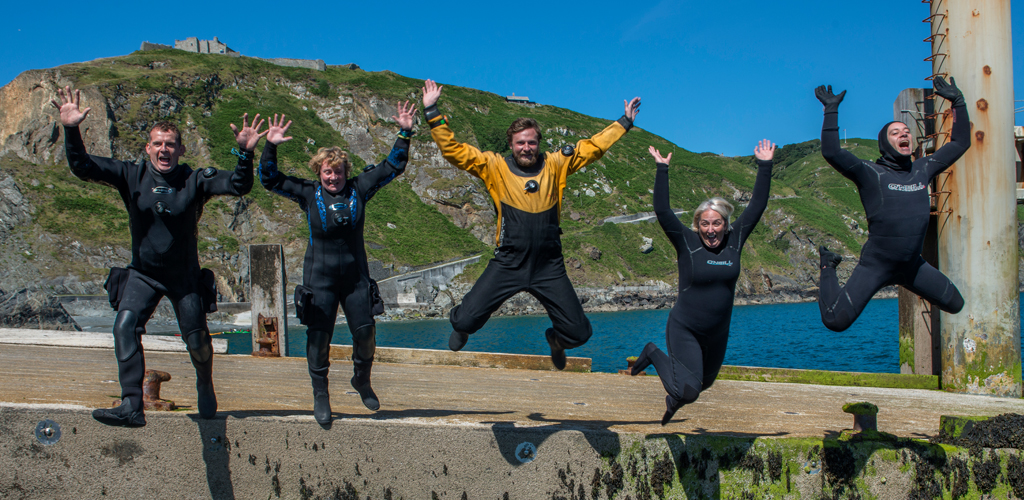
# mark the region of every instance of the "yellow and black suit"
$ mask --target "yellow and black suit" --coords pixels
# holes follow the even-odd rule
[[[579,141],[573,150],[542,154],[536,165],[528,169],[520,168],[511,156],[503,157],[493,152],[483,152],[471,145],[457,142],[444,117],[432,107],[425,110],[433,138],[445,159],[453,165],[483,180],[497,211],[496,245],[495,256],[460,305],[452,308],[450,320],[455,330],[468,334],[478,331],[503,302],[520,291],[526,291],[538,299],[548,312],[559,344],[564,348],[579,347],[591,337],[592,329],[565,270],[561,247],[559,222],[562,197],[568,175],[601,158],[606,151],[631,128],[632,122],[624,116],[591,138]],[[527,189],[531,181],[536,184],[536,189]]]

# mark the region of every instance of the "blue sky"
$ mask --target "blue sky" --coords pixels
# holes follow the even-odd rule
[[[5,84],[23,71],[131,53],[144,41],[169,44],[192,35],[208,40],[215,36],[247,56],[323,59],[329,64],[355,63],[370,71],[390,70],[400,74],[507,95],[512,93],[610,120],[622,114],[622,100],[639,94],[644,104],[636,124],[689,150],[735,155],[749,154],[762,136],[782,144],[814,139],[820,134],[821,110],[812,89],[823,82],[849,91],[841,109],[840,124],[850,137],[875,137],[879,128],[891,118],[892,102],[901,89],[926,85],[929,27],[920,21],[929,15],[928,6],[918,0],[806,1],[776,2],[639,1],[627,3],[598,0],[585,3],[524,1],[506,4],[452,1],[444,4],[406,1],[204,3],[201,12],[191,3],[103,2],[73,3],[60,0],[43,10],[27,1],[6,6],[0,34],[0,84]],[[1017,99],[1024,96],[1024,8],[1012,12]],[[1024,124],[1024,113],[1016,114],[1016,124]]]

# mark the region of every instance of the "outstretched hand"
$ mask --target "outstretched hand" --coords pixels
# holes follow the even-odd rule
[[[833,94],[831,85],[821,85],[815,89],[815,94],[818,99],[824,106],[824,112],[837,112],[839,105],[845,97],[846,92],[845,90],[837,95]]]
[[[764,161],[772,161],[776,145],[766,139],[762,139],[755,148],[754,152],[756,159]]]
[[[950,81],[948,84],[943,77],[939,76],[933,79],[933,84],[934,92],[952,103],[951,106],[964,105],[964,98],[962,93],[959,88],[957,88],[954,77],[950,77]]]
[[[624,113],[627,118],[632,122],[634,121],[639,111],[641,101],[640,97],[635,97],[628,102],[624,100],[624,105],[625,109]]]
[[[267,141],[277,145],[292,139],[292,136],[285,136],[292,123],[291,119],[286,123],[284,122],[285,118],[284,114],[279,115],[275,113],[273,118],[269,122],[269,127],[266,133]]]
[[[265,120],[260,120],[260,115],[256,114],[252,121],[251,125],[247,123],[248,113],[243,113],[243,124],[240,131],[232,122],[230,127],[235,136],[238,146],[245,151],[253,151],[255,148],[260,138],[267,134],[269,130],[260,133],[259,129],[263,124]]]
[[[663,157],[659,151],[653,146],[649,146],[649,150],[650,154],[655,158],[656,163],[662,163],[668,165],[671,160],[672,154],[673,153],[669,153],[667,157]]]
[[[422,89],[423,95],[422,99],[424,107],[427,108],[436,104],[439,99],[443,87],[436,84],[433,80],[427,79]]]
[[[405,101],[405,103],[399,102],[398,107],[398,116],[392,115],[392,118],[398,123],[402,130],[411,130],[413,125],[414,115],[416,108],[415,104],[410,105],[409,101]]]
[[[51,99],[51,103],[59,110],[60,120],[63,126],[72,127],[78,126],[87,116],[91,108],[80,109],[80,90],[76,89],[73,92],[69,85],[62,89],[58,88],[60,102]]]

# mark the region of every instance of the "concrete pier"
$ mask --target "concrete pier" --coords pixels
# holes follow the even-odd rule
[[[373,382],[382,404],[381,412],[368,412],[348,384],[352,363],[334,360],[331,369],[334,426],[324,430],[311,418],[312,394],[304,359],[217,355],[213,371],[221,410],[215,420],[203,421],[192,411],[147,413],[148,426],[140,429],[109,428],[91,420],[89,409],[109,405],[118,394],[116,367],[108,350],[3,344],[0,355],[0,496],[16,498],[443,498],[644,498],[653,478],[672,468],[662,488],[665,498],[725,498],[756,490],[769,497],[810,497],[847,486],[831,484],[817,463],[842,429],[853,428],[852,418],[841,410],[845,403],[867,401],[878,405],[878,430],[906,438],[925,438],[937,435],[941,415],[996,415],[1009,412],[1024,413],[1024,400],[919,390],[838,387],[720,380],[694,404],[683,408],[668,426],[659,425],[665,394],[658,377],[390,363],[375,363]],[[186,353],[151,352],[146,367],[170,372],[173,379],[162,386],[162,397],[195,408],[194,374]],[[740,456],[780,457],[786,476],[765,472],[755,488],[753,472],[740,466]],[[912,480],[896,465],[869,488],[893,488],[894,498],[902,498]],[[44,420],[60,425],[60,439],[46,445],[35,433]],[[901,447],[925,455],[942,449],[906,442]],[[711,490],[699,496],[694,488]]]

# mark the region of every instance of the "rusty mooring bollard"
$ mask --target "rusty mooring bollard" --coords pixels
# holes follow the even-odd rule
[[[627,369],[618,371],[619,374],[630,375],[633,367],[638,358],[635,356],[627,357]],[[642,371],[637,375],[642,376],[646,375],[646,371]]]
[[[266,317],[259,313],[258,318],[258,329],[256,341],[259,346],[259,350],[252,352],[253,356],[262,357],[280,357],[278,321],[278,317]]]
[[[143,400],[144,410],[159,411],[171,411],[176,409],[174,402],[160,399],[160,391],[161,383],[171,380],[171,375],[163,371],[146,369],[143,383]],[[121,401],[117,400],[113,406],[119,406]]]
[[[877,431],[877,419],[878,407],[872,403],[866,402],[861,402],[857,403],[848,403],[843,406],[843,411],[854,415],[854,431]]]

